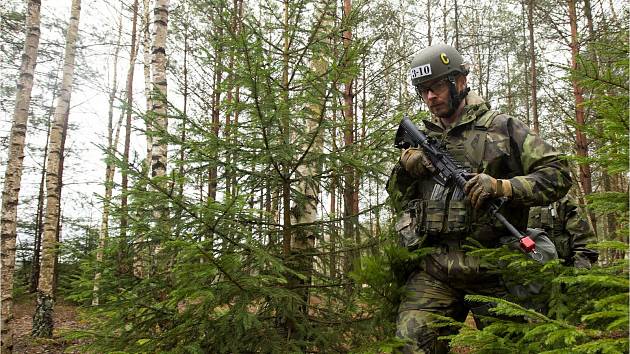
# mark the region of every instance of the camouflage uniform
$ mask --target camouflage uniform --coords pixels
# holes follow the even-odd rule
[[[465,254],[461,246],[468,236],[489,247],[498,247],[498,238],[508,234],[503,225],[485,211],[474,209],[459,188],[441,186],[430,177],[413,178],[399,162],[394,168],[387,185],[391,204],[401,217],[396,227],[399,233],[415,234],[420,237],[419,247],[436,247],[437,252],[424,258],[418,270],[409,277],[406,285],[408,292],[398,309],[397,332],[398,337],[411,339],[413,343],[404,349],[404,353],[444,353],[448,351],[446,343],[437,340],[437,336],[447,334],[444,329],[440,330],[430,327],[432,313],[464,320],[471,307],[462,300],[466,294],[505,295],[507,291],[498,276],[484,271],[477,258]],[[546,205],[562,197],[568,190],[571,183],[568,166],[551,146],[535,135],[521,121],[492,110],[479,96],[472,93],[467,95],[462,118],[452,127],[445,129],[437,117],[432,121],[424,120],[424,130],[427,135],[437,138],[450,153],[471,173],[485,173],[495,178],[510,179],[513,192],[512,199],[499,210],[516,228],[524,230],[527,224],[528,206]]]
[[[578,207],[576,201],[571,196],[567,195],[562,199],[547,206],[530,208],[528,226],[534,228],[541,228],[545,230],[555,245],[560,259],[563,259],[566,265],[590,269],[592,264],[596,262],[598,258],[598,252],[590,249],[586,248],[587,244],[596,242],[596,237],[591,227],[588,223],[578,212]]]

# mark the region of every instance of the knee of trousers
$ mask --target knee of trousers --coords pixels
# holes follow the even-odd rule
[[[426,311],[410,310],[399,312],[397,323],[397,329],[396,333],[397,337],[410,340],[410,342],[403,350],[404,353],[435,353],[442,352],[437,348],[445,345],[438,343],[438,339],[439,334],[435,328],[431,328],[429,324],[434,321],[431,318],[431,313]]]

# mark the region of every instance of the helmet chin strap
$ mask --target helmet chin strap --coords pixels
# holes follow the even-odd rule
[[[461,92],[457,92],[456,87],[455,78],[451,75],[448,76],[449,85],[449,89],[450,99],[448,105],[449,109],[445,116],[449,117],[453,115],[458,108],[463,99],[465,98],[470,90],[468,87],[464,88]]]

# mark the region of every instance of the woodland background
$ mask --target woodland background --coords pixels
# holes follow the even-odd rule
[[[384,186],[397,156],[392,137],[403,114],[422,116],[429,114],[410,88],[406,70],[413,54],[427,45],[443,42],[456,46],[472,66],[468,84],[497,109],[520,118],[569,158],[575,183],[571,191],[597,235],[600,261],[590,272],[554,263],[542,267],[513,254],[476,251],[488,260],[509,262],[503,270],[528,281],[544,281],[552,310],[546,315],[500,300],[496,324],[481,331],[464,325],[452,342],[465,352],[486,351],[620,353],[628,351],[628,10],[626,2],[609,0],[532,0],[491,2],[482,0],[372,1],[245,0],[23,1],[5,0],[0,5],[1,24],[0,129],[2,187],[1,332],[3,353],[17,352],[21,341],[52,337],[82,352],[389,352],[401,344],[392,336],[396,304],[401,294],[401,265],[422,255],[397,248]],[[76,307],[84,320],[71,331],[54,329],[53,315],[60,305]],[[15,305],[34,302],[32,336],[16,336]]]

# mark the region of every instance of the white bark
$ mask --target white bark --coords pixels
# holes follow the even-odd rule
[[[150,26],[150,0],[143,0],[143,15],[142,19],[143,39],[143,67],[145,87],[146,107],[147,112],[152,109],[151,90],[151,49]],[[149,133],[151,129],[150,120],[144,120],[147,122],[146,131],[147,152],[146,163],[147,168],[151,167],[152,159],[151,152],[153,143],[151,135]]]
[[[70,19],[67,33],[61,90],[55,107],[54,120],[49,143],[49,152],[46,170],[46,191],[47,189],[45,223],[42,244],[42,257],[37,299],[37,306],[35,315],[33,319],[33,326],[32,335],[38,337],[51,337],[53,328],[52,318],[54,302],[54,284],[55,262],[57,250],[56,236],[59,217],[59,204],[60,200],[59,189],[60,182],[59,175],[63,168],[62,161],[62,140],[69,113],[73,77],[75,66],[75,57],[81,4],[80,0],[73,0]]]
[[[153,65],[152,113],[155,118],[155,129],[166,132],[168,124],[167,115],[167,89],[166,66],[167,62],[166,53],[166,46],[168,15],[169,0],[157,0],[154,10],[154,37],[152,65]],[[164,175],[166,171],[167,153],[167,145],[157,139],[152,142],[152,176],[156,177]]]
[[[28,4],[26,24],[26,36],[19,77],[17,85],[16,101],[9,143],[10,145],[2,199],[0,242],[0,275],[0,349],[1,353],[11,353],[13,348],[13,330],[12,326],[13,314],[13,276],[15,264],[17,212],[18,201],[21,181],[28,116],[40,35],[40,0],[30,0]]]

